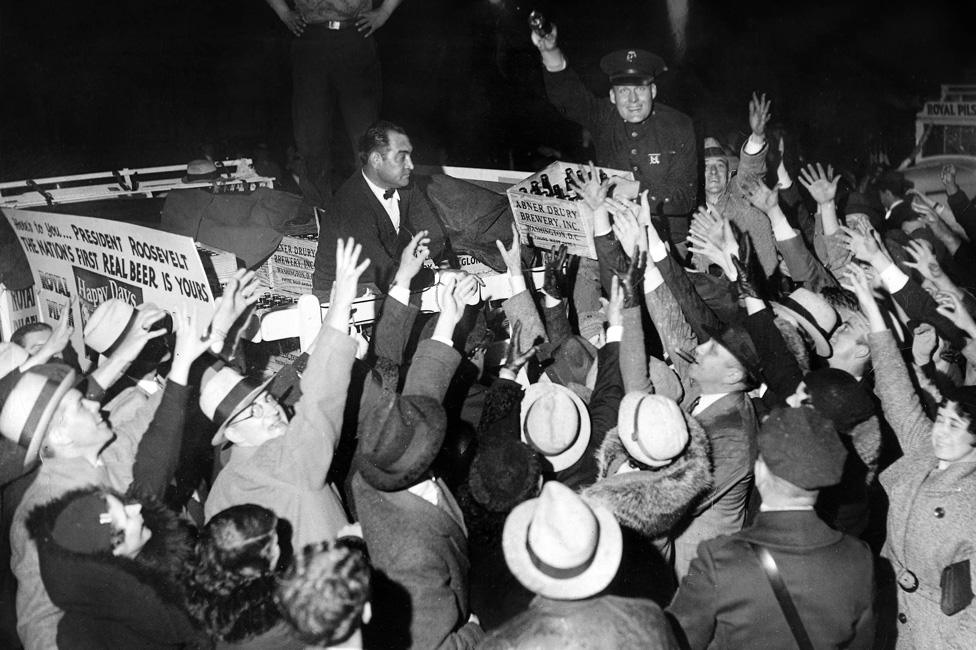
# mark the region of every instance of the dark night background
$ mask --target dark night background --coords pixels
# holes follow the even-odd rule
[[[902,2],[825,0],[814,3],[691,0],[686,55],[678,61],[669,33],[665,0],[544,1],[406,0],[378,35],[384,68],[384,116],[405,125],[413,138],[417,162],[528,169],[539,144],[557,148],[567,158],[580,155],[577,130],[553,113],[544,99],[538,54],[529,42],[525,14],[537,7],[558,24],[563,51],[595,92],[606,93],[607,85],[597,66],[601,54],[619,47],[642,47],[659,53],[671,63],[671,72],[659,81],[659,98],[693,115],[702,132],[728,140],[747,131],[746,103],[753,88],[772,96],[774,120],[782,120],[809,156],[854,166],[870,146],[884,144],[894,161],[912,147],[914,113],[925,99],[936,99],[940,83],[976,82],[971,1]],[[283,162],[291,136],[289,34],[263,0],[111,0],[85,3],[5,3],[0,12],[0,65],[4,101],[0,119],[0,179],[9,180],[188,161],[209,144],[217,156],[248,154],[262,142]]]

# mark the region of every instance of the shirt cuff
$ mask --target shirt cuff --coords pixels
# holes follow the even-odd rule
[[[409,304],[410,292],[408,288],[400,285],[393,285],[388,290],[387,296],[406,306]]]
[[[550,67],[544,63],[543,65],[548,72],[554,73],[563,71],[567,68],[568,64],[567,57],[563,56],[560,64],[554,67]]]
[[[442,343],[447,346],[453,348],[453,341],[442,337],[436,336],[432,336],[430,340],[435,341]]]
[[[648,254],[652,261],[656,263],[664,261],[668,254],[668,249],[666,244],[662,241],[655,242],[657,243],[649,245]]]
[[[664,282],[664,278],[659,269],[652,265],[648,265],[644,275],[644,293],[649,293],[661,286]]]
[[[743,149],[744,153],[751,155],[755,155],[761,152],[766,146],[765,140],[760,144],[754,141],[754,135],[752,133],[744,144]]]
[[[620,342],[622,340],[623,332],[623,325],[615,325],[613,326],[609,326],[606,331],[606,343],[616,342]]]
[[[773,226],[773,233],[776,241],[784,241],[795,238],[798,234],[796,230],[791,227],[788,223],[778,223]]]
[[[910,278],[893,263],[880,272],[879,276],[883,286],[890,294],[894,294],[904,288]]]

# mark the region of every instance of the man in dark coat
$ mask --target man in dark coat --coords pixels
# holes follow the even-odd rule
[[[437,262],[443,258],[447,242],[438,218],[423,192],[414,184],[410,184],[413,169],[411,141],[402,127],[381,120],[369,128],[360,140],[360,157],[364,167],[345,182],[336,194],[332,205],[321,219],[321,228],[312,281],[314,294],[327,301],[334,276],[334,247],[331,242],[352,237],[363,247],[362,256],[372,261],[360,280],[361,284],[373,284],[385,293],[393,278],[400,255],[413,236],[421,231],[427,231],[431,259]],[[431,278],[422,273],[414,282],[421,283]]]
[[[873,560],[867,544],[829,528],[813,510],[820,489],[839,482],[847,452],[829,421],[809,407],[775,409],[762,425],[758,439],[760,456],[755,465],[756,483],[763,500],[760,512],[751,528],[703,542],[668,611],[682,628],[690,648],[720,647],[725,648],[794,647],[795,633],[779,605],[759,559],[763,548],[772,557],[805,631],[817,647],[870,648],[874,637],[873,587],[874,583]]]
[[[609,102],[599,99],[586,89],[575,71],[568,67],[566,59],[556,42],[556,30],[554,26],[547,36],[532,33],[532,40],[540,50],[545,70],[544,79],[549,100],[567,117],[590,131],[594,139],[598,164],[621,170],[632,171],[641,188],[649,191],[649,200],[654,213],[683,218],[693,209],[696,198],[697,148],[691,119],[683,113],[655,101],[657,89],[653,79],[668,69],[662,58],[642,50],[620,50],[606,55],[601,62],[601,68],[610,78]]]
[[[359,430],[360,438],[351,488],[372,565],[378,572],[372,599],[374,618],[365,631],[366,644],[387,648],[474,648],[485,634],[469,611],[467,535],[461,511],[444,481],[431,475],[430,469],[445,437],[446,417],[441,404],[449,382],[460,361],[460,354],[450,345],[450,338],[463,310],[465,285],[476,290],[473,280],[460,286],[444,304],[432,337],[420,342],[405,382],[403,396],[390,393],[385,401],[367,414]]]

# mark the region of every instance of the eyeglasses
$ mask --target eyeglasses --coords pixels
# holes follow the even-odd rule
[[[228,422],[228,426],[238,424],[250,419],[263,417],[266,413],[270,413],[277,405],[277,403],[269,392],[262,392],[232,420]]]

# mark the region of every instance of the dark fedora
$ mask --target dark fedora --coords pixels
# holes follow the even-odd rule
[[[357,466],[365,481],[378,490],[390,492],[404,489],[418,482],[427,472],[441,448],[446,433],[446,416],[442,405],[432,397],[413,395],[402,396],[393,394],[385,401],[375,406],[365,417],[360,428],[360,438],[357,449]]]
[[[734,325],[726,325],[722,328],[716,328],[705,325],[704,329],[709,336],[729,351],[743,366],[754,382],[759,383],[762,379],[762,364],[754,343],[749,334],[743,329]]]

